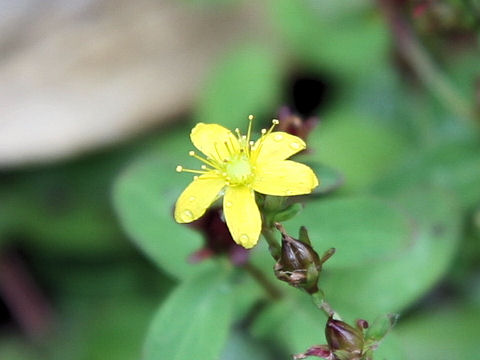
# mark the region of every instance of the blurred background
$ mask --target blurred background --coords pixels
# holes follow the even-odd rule
[[[229,0],[0,0],[0,360],[52,359],[138,359],[153,312],[179,281],[169,268],[161,269],[124,230],[125,209],[111,198],[119,175],[147,154],[157,156],[159,176],[166,182],[179,182],[173,165],[187,159],[189,130],[196,121],[213,122],[244,129],[248,114],[255,114],[261,126],[280,116],[316,126],[307,136],[315,158],[330,169],[323,175],[327,185],[323,197],[400,194],[407,188],[412,199],[412,213],[430,214],[431,209],[442,211],[446,221],[434,225],[432,238],[450,232],[444,249],[438,250],[433,240],[422,251],[438,254],[424,259],[419,278],[410,276],[404,287],[416,289],[410,297],[392,306],[403,314],[395,333],[407,359],[477,359],[480,307],[480,0],[267,0],[263,1]],[[425,203],[437,197],[423,190],[440,187],[446,200],[426,208]],[[158,202],[167,209],[172,206],[178,191]],[[388,226],[381,240],[389,242]],[[337,246],[333,238],[325,246]]]

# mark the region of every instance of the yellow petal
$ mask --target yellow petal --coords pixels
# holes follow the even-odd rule
[[[237,137],[233,135],[231,131],[220,125],[216,124],[210,124],[198,123],[192,130],[190,136],[191,140],[195,147],[208,157],[220,161],[222,161],[229,158],[231,153],[239,151],[240,147]]]
[[[311,192],[318,184],[318,179],[310,167],[300,163],[288,160],[279,161],[257,164],[257,168],[253,185],[254,190],[260,193],[279,196],[285,196],[307,194]]]
[[[220,192],[225,185],[225,180],[222,178],[214,176],[210,174],[205,174],[190,183],[177,200],[175,208],[175,220],[179,223],[189,223],[197,219],[203,215],[208,207],[216,200]]]
[[[284,160],[298,152],[305,149],[306,145],[304,141],[298,137],[284,132],[273,132],[262,137],[256,142],[254,146],[257,162],[262,162]]]
[[[227,225],[233,238],[236,243],[248,249],[256,245],[256,244],[260,235],[262,220],[258,207],[255,201],[255,196],[254,191],[246,186],[238,186],[234,187],[229,187],[225,192],[223,207]]]

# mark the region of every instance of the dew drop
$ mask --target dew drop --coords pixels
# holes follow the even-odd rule
[[[191,222],[193,219],[193,215],[192,211],[188,210],[185,210],[181,215],[181,220],[185,222]]]
[[[287,190],[285,191],[286,195],[292,195],[293,193],[293,191],[291,190]]]
[[[245,244],[249,239],[249,236],[245,234],[242,234],[239,238],[241,244]]]
[[[279,141],[283,140],[283,135],[281,134],[275,134],[274,136],[274,140],[277,141]]]
[[[194,196],[190,196],[188,199],[189,202],[192,202],[196,200],[196,197]]]
[[[233,204],[231,203],[233,202],[227,201],[225,204],[226,207],[232,207]]]
[[[295,150],[298,150],[300,148],[300,144],[296,142],[292,142],[290,145],[291,148]]]

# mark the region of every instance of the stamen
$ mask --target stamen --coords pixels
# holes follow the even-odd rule
[[[248,144],[250,140],[251,134],[252,125],[254,117],[253,115],[250,115],[248,116],[249,122],[247,134],[247,144]]]
[[[235,145],[233,141],[233,137],[231,136],[229,136],[230,143],[232,150],[233,155],[235,152]]]
[[[179,172],[185,172],[197,174],[205,174],[209,172],[209,171],[204,170],[200,170],[186,169],[182,167],[184,166],[179,165],[176,167],[176,171]]]
[[[279,120],[275,119],[272,120],[272,125],[269,129],[267,133],[268,134],[270,134],[273,130],[275,126],[279,124]]]
[[[261,132],[262,133],[262,137],[259,139],[257,148],[255,150],[253,161],[255,162],[262,147],[265,137],[270,134],[273,130],[275,126],[279,124],[279,120],[275,119],[272,120],[272,125],[269,129],[268,132],[266,129],[262,129]]]
[[[221,162],[222,158],[221,155],[218,149],[218,143],[214,143],[214,147],[218,158]],[[223,159],[224,162],[228,161],[226,160],[228,159]]]
[[[235,132],[237,136],[238,141],[241,143],[241,140],[242,136],[240,131],[238,127],[237,129],[236,127]]]
[[[215,164],[207,159],[204,158],[198,155],[193,151],[189,151],[189,155],[197,159],[210,166],[214,168],[216,168]]]
[[[225,140],[224,144],[227,149],[227,150],[231,158],[232,156],[234,153],[233,154],[233,149],[230,148],[228,142],[226,141]]]

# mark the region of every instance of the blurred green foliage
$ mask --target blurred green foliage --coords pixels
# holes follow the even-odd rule
[[[192,147],[187,134],[195,121],[219,123],[231,128],[245,128],[247,114],[257,114],[256,131],[274,117],[280,104],[295,106],[287,81],[292,74],[303,73],[326,82],[330,100],[314,112],[322,120],[307,140],[312,152],[298,156],[315,167],[322,183],[318,193],[306,200],[304,211],[284,225],[294,236],[301,225],[307,226],[313,245],[319,252],[335,246],[338,253],[326,264],[319,281],[330,302],[349,322],[361,317],[371,321],[378,315],[393,311],[401,314],[399,324],[380,347],[376,359],[476,359],[476,334],[480,333],[478,320],[480,244],[479,216],[480,200],[480,128],[438,99],[392,51],[394,45],[386,19],[373,2],[265,0],[265,19],[276,39],[267,45],[253,39],[232,45],[210,70],[191,117],[132,143],[67,163],[5,173],[0,176],[0,242],[5,250],[18,248],[52,303],[56,316],[56,329],[42,345],[25,339],[16,328],[5,328],[0,334],[0,359],[138,359],[142,352],[145,360],[156,359],[234,360],[245,358],[263,360],[283,358],[324,342],[324,319],[306,295],[281,283],[276,284],[284,298],[272,303],[261,287],[242,269],[233,269],[226,259],[210,259],[195,265],[186,259],[203,245],[202,236],[191,228],[174,223],[172,216],[174,202],[191,177],[174,171],[178,163],[192,168],[197,163],[186,154]],[[428,42],[426,46],[442,73],[468,102],[474,104],[474,82],[478,81],[479,45],[478,40],[455,52],[447,31],[426,30],[411,18],[419,38],[434,37],[442,40],[441,52]],[[262,270],[267,281],[276,282],[266,244],[262,241],[251,253],[252,263]],[[217,2],[204,1],[188,2],[211,9]],[[448,6],[462,7],[456,1],[443,1]]]

